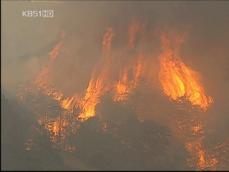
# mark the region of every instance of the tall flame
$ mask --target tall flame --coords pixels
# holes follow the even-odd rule
[[[49,54],[50,61],[54,61],[57,57],[59,54],[60,49],[62,48],[63,44],[62,42],[59,42],[52,50]]]
[[[82,111],[78,118],[83,121],[86,120],[91,117],[95,116],[95,110],[96,106],[100,101],[101,96],[107,91],[108,87],[108,79],[109,71],[111,63],[110,59],[106,57],[109,53],[111,50],[112,41],[114,36],[114,32],[112,28],[110,26],[105,33],[103,37],[102,44],[103,48],[102,46],[103,55],[102,53],[101,63],[98,64],[93,72],[91,80],[90,80],[84,97],[83,98],[80,106],[81,106]],[[96,73],[99,72],[98,74]]]
[[[133,20],[128,29],[128,48],[132,49],[133,48],[134,48],[136,40],[137,40],[137,36],[141,28],[140,22],[136,20]]]
[[[86,91],[85,97],[84,97],[82,105],[82,112],[79,116],[79,119],[84,120],[85,120],[91,117],[95,116],[95,110],[96,106],[100,101],[100,97],[102,96],[104,89],[103,85],[103,81],[99,79],[96,80],[92,79],[91,79],[89,83],[89,85]]]
[[[182,97],[184,97],[189,101],[190,101],[192,105],[196,105],[200,107],[202,110],[206,110],[213,101],[213,99],[205,94],[205,91],[199,79],[199,74],[193,70],[185,64],[177,57],[176,52],[175,50],[168,46],[168,40],[162,39],[162,43],[164,47],[164,50],[160,56],[160,68],[159,77],[164,93],[168,96],[173,100],[178,100]]]
[[[195,141],[194,141],[186,143],[186,147],[187,149],[191,154],[193,158],[193,160],[191,161],[195,162],[196,165],[195,165],[198,169],[202,170],[210,168],[215,168],[215,167],[218,162],[218,160],[214,157],[206,152],[206,149],[204,148],[202,143],[201,140],[197,140]]]
[[[48,119],[47,115],[39,119],[38,123],[44,127],[48,131],[51,136],[51,140],[56,143],[59,141],[65,142],[68,135],[69,128],[78,129],[78,124],[72,127],[72,121],[74,120],[84,121],[96,115],[96,107],[103,95],[108,91],[113,92],[113,101],[117,102],[126,101],[128,97],[137,87],[142,77],[144,77],[145,67],[152,67],[147,65],[146,59],[143,54],[139,55],[127,60],[129,63],[118,69],[118,79],[114,81],[111,81],[111,69],[113,60],[110,52],[112,47],[113,39],[115,35],[113,28],[108,27],[102,39],[102,56],[99,60],[99,64],[96,64],[90,79],[83,95],[76,93],[67,97],[61,90],[56,89],[51,79],[50,74],[52,66],[60,53],[63,44],[61,40],[49,53],[49,59],[48,63],[41,71],[36,78],[35,84],[44,94],[49,96],[60,104],[58,105],[66,110],[58,116]],[[160,59],[160,65],[159,78],[164,94],[171,98],[173,100],[183,100],[183,98],[189,101],[193,106],[199,106],[202,110],[206,110],[213,101],[213,99],[205,94],[205,90],[200,81],[200,75],[183,62],[178,56],[179,44],[184,39],[176,39],[174,48],[171,44],[171,41],[164,33],[161,38],[163,50],[159,57]],[[216,166],[218,160],[207,152],[203,144],[201,139],[190,140],[185,139],[185,145],[188,151],[194,158],[195,166],[200,169],[204,169]],[[127,45],[128,49],[128,53],[134,48],[143,25],[138,22],[133,20],[128,29],[128,40]],[[193,137],[196,136],[203,135],[203,125],[200,121],[197,125],[191,126],[191,131],[186,129]],[[104,122],[103,130],[107,131],[107,124]],[[74,147],[69,147],[70,150],[74,150]],[[127,50],[125,46],[123,50]],[[146,69],[147,73],[150,69]],[[78,117],[74,118],[76,114]],[[75,111],[76,107],[78,111]]]
[[[34,82],[35,85],[45,94],[52,97],[54,100],[59,101],[64,97],[63,93],[56,89],[55,88],[51,82],[50,79],[49,75],[50,73],[50,68],[55,60],[59,54],[60,50],[62,47],[62,41],[58,42],[56,46],[54,46],[54,47],[49,54],[49,61],[47,65],[48,66],[45,66],[37,76]]]
[[[78,107],[80,99],[78,95],[77,94],[73,96],[70,96],[66,98],[61,99],[61,100],[60,104],[62,108],[69,111],[73,111],[74,106],[75,107]]]
[[[73,96],[65,97],[63,93],[59,90],[55,88],[54,84],[51,82],[50,73],[51,68],[58,56],[60,52],[63,45],[62,41],[59,41],[54,47],[49,54],[49,59],[48,63],[41,71],[37,76],[34,83],[38,88],[40,90],[46,95],[50,96],[51,97],[58,102],[60,106],[64,109],[69,110],[67,111],[72,111],[73,107],[78,104],[79,98],[77,94]]]
[[[103,37],[102,45],[103,49],[102,48],[103,54],[107,54],[105,53],[110,52],[111,48],[112,40],[114,36],[114,33],[112,28],[110,27],[108,27]]]
[[[121,71],[120,78],[115,86],[115,93],[113,99],[113,100],[118,102],[127,100],[129,94],[136,88],[143,73],[144,63],[144,61],[143,56],[139,55],[136,61],[127,67],[125,68],[124,69],[122,73]]]

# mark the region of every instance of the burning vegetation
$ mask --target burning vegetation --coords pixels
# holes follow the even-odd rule
[[[162,40],[163,50],[162,54],[160,56],[160,68],[159,77],[164,93],[168,96],[173,100],[179,100],[183,97],[187,100],[193,105],[195,106],[199,106],[202,110],[206,110],[213,101],[211,97],[206,95],[205,90],[203,86],[200,81],[200,74],[193,70],[181,61],[181,59],[177,53],[176,51],[178,51],[180,45],[178,44],[182,41],[181,40],[175,41],[175,45],[176,44],[174,49],[172,49],[172,43],[163,33],[161,40]]]
[[[77,157],[94,167],[102,169],[99,165],[97,156],[103,153],[102,160],[105,163],[108,158],[107,169],[114,169],[118,166],[124,169],[143,169],[166,169],[166,165],[170,164],[171,169],[175,162],[172,162],[173,156],[178,148],[174,149],[174,144],[181,145],[183,151],[187,159],[178,168],[205,170],[208,169],[216,169],[219,162],[219,157],[213,154],[205,147],[204,142],[205,130],[204,121],[198,116],[202,116],[210,107],[213,103],[213,97],[207,94],[207,90],[201,81],[204,77],[185,62],[179,54],[181,45],[185,38],[174,35],[171,36],[165,32],[161,32],[160,37],[161,51],[157,58],[157,75],[152,78],[151,72],[152,64],[151,57],[155,58],[143,51],[134,51],[139,40],[143,40],[144,24],[134,19],[127,28],[125,42],[119,53],[114,53],[115,41],[120,34],[110,26],[106,29],[100,41],[101,46],[100,51],[100,56],[93,68],[86,86],[83,91],[76,91],[69,95],[63,90],[56,86],[52,73],[58,60],[64,60],[63,49],[67,49],[64,38],[63,38],[54,46],[49,55],[47,62],[31,83],[29,93],[27,88],[18,94],[21,101],[30,101],[29,99],[25,99],[26,95],[36,93],[40,96],[49,97],[59,108],[57,113],[50,110],[37,116],[33,126],[33,132],[38,133],[46,139],[52,149],[68,153]],[[165,97],[167,101],[173,104],[175,109],[176,104],[184,103],[184,107],[182,111],[175,111],[182,115],[174,118],[171,123],[171,130],[176,132],[172,134],[165,128],[147,120],[141,120],[132,107],[139,105],[130,103],[131,96],[135,93],[137,89],[142,89],[142,84],[151,85],[155,77],[158,84],[154,87],[158,87],[161,92],[160,96]],[[28,152],[36,150],[37,141],[32,133],[31,135],[25,142],[25,150]],[[117,164],[112,164],[113,157],[108,156],[109,153],[117,157]],[[188,115],[185,117],[192,121],[186,121],[180,117],[184,114]],[[125,158],[130,160],[133,164],[124,164]],[[182,161],[184,155],[182,154],[178,160]],[[141,160],[141,157],[147,157],[145,161]],[[186,103],[191,106],[191,112]],[[132,125],[129,129],[126,125]],[[102,139],[105,143],[100,143]],[[154,159],[155,155],[159,159]],[[158,154],[157,149],[161,151]],[[168,158],[163,160],[164,156]],[[112,145],[115,150],[111,149]]]

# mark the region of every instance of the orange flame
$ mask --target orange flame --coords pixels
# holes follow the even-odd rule
[[[69,116],[68,117],[65,115],[61,114],[57,117],[50,118],[47,114],[40,116],[38,120],[38,124],[42,126],[47,132],[49,136],[50,141],[54,143],[54,146],[58,146],[55,148],[59,148],[66,151],[70,152],[74,152],[75,150],[75,146],[69,144],[67,140],[67,138],[69,134],[68,132],[71,131],[74,135],[79,126],[75,124],[73,129],[72,126]]]
[[[64,99],[62,99],[60,105],[61,103],[61,107],[69,111],[72,111],[74,107],[75,106],[79,104],[79,98],[76,94],[75,96],[68,97]]]
[[[44,127],[44,129],[46,129],[50,134],[50,138],[52,142],[56,142],[57,138],[59,134],[62,129],[61,129],[62,127],[60,121],[60,119],[59,118],[50,120],[51,119],[46,118],[48,117],[46,116],[43,117],[42,115],[38,121],[38,123]]]
[[[196,165],[198,169],[203,170],[209,168],[214,168],[218,162],[218,160],[214,157],[212,157],[206,153],[205,149],[202,144],[201,141],[198,140],[194,142],[190,142],[186,144],[186,146],[187,150],[191,153],[193,157],[196,157],[196,159],[194,159],[194,162],[196,162]]]
[[[202,110],[206,110],[213,101],[213,100],[210,96],[206,96],[205,91],[199,80],[199,74],[186,65],[179,59],[177,57],[175,51],[169,47],[168,46],[168,40],[165,41],[161,40],[164,45],[165,50],[164,51],[160,56],[160,68],[159,77],[164,93],[168,96],[173,100],[179,100],[179,98],[184,97],[189,101],[190,101],[192,105],[196,105],[200,107]]]
[[[103,37],[102,45],[103,47],[103,51],[102,49],[103,53],[104,54],[105,54],[111,50],[111,46],[112,40],[114,36],[114,33],[112,28],[110,27],[109,27]]]
[[[100,98],[102,95],[104,91],[104,89],[103,80],[97,79],[98,80],[91,79],[89,83],[89,85],[86,91],[86,93],[82,103],[82,112],[79,116],[79,119],[84,120],[86,120],[91,117],[95,116],[95,109],[96,105],[100,102]]]
[[[123,75],[122,74],[121,78],[116,85],[115,92],[116,92],[113,99],[115,101],[122,101],[126,100],[129,92],[130,91],[130,87],[128,77],[128,73],[126,70]]]
[[[49,80],[49,68],[47,67],[45,67],[38,75],[35,81],[35,85],[45,94],[52,97],[54,100],[59,101],[63,98],[63,93],[55,89],[52,85]]]
[[[44,94],[49,96],[51,97],[59,103],[61,107],[69,111],[72,111],[73,107],[78,104],[79,98],[77,95],[66,97],[64,95],[60,90],[57,90],[51,81],[50,76],[50,70],[52,65],[56,59],[59,54],[62,47],[63,47],[63,43],[62,42],[58,42],[54,47],[49,54],[49,62],[47,66],[45,66],[37,76],[34,83]]]
[[[99,64],[95,69],[93,73],[92,78],[89,82],[89,84],[84,97],[80,99],[76,93],[74,96],[65,97],[63,93],[59,90],[55,89],[55,88],[51,82],[51,80],[49,77],[49,72],[50,68],[59,54],[60,50],[63,46],[62,42],[59,42],[52,50],[49,54],[49,62],[47,66],[39,73],[35,81],[35,85],[45,94],[51,97],[55,100],[58,101],[61,107],[69,111],[72,111],[75,106],[80,107],[82,112],[80,114],[78,119],[85,120],[95,115],[95,108],[98,103],[100,98],[103,94],[105,90],[105,81],[107,78],[107,76],[109,69],[110,60],[102,58],[101,60],[103,60]],[[102,46],[103,56],[107,55],[110,52],[111,48],[112,40],[114,36],[114,34],[113,30],[110,26],[105,33],[103,37]],[[95,75],[98,71],[100,72],[98,76]],[[55,126],[53,130],[54,132],[55,130]]]
[[[94,116],[95,116],[95,110],[96,106],[100,101],[101,96],[107,91],[108,87],[109,84],[107,83],[110,65],[110,59],[105,58],[107,59],[102,58],[102,63],[99,63],[99,64],[95,69],[90,80],[84,97],[80,105],[82,110],[82,112],[79,116],[78,118],[83,121]],[[102,46],[103,44],[103,56],[107,55],[110,52],[111,48],[112,40],[114,36],[113,28],[109,27],[103,37]],[[97,76],[96,74],[99,70],[99,74]]]
[[[139,81],[143,73],[144,64],[144,60],[142,56],[140,55],[135,62],[131,65],[125,68],[124,69],[120,76],[120,78],[115,86],[115,94],[113,98],[113,100],[118,102],[127,100],[128,96],[128,94],[137,87]]]
[[[52,97],[54,100],[59,101],[64,97],[63,93],[55,89],[55,88],[51,82],[50,79],[49,75],[50,73],[50,68],[54,61],[57,57],[59,54],[60,50],[62,46],[62,42],[58,42],[56,46],[54,46],[54,47],[49,54],[49,62],[47,66],[45,66],[37,76],[34,83],[43,93],[47,95]]]
[[[52,50],[49,54],[50,61],[54,61],[57,57],[60,51],[60,49],[61,49],[63,44],[61,43],[63,42],[59,42]]]
[[[141,28],[140,22],[139,22],[135,20],[133,20],[128,29],[128,38],[129,36],[128,42],[128,46],[130,49],[134,48],[135,43],[137,38],[137,35]]]

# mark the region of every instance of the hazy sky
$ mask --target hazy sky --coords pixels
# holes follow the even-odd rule
[[[60,32],[65,32],[65,47],[67,47],[68,53],[62,55],[62,65],[55,70],[57,77],[62,81],[62,76],[60,71],[64,71],[69,74],[69,79],[65,77],[65,82],[75,87],[73,80],[75,76],[82,79],[81,83],[78,89],[82,89],[86,85],[92,69],[100,55],[101,43],[102,37],[107,27],[112,26],[116,33],[116,48],[119,48],[118,44],[122,43],[123,35],[125,35],[125,30],[132,19],[135,18],[145,24],[145,32],[149,35],[158,29],[164,30],[168,32],[183,33],[187,33],[187,38],[181,49],[181,53],[183,60],[195,70],[199,71],[203,77],[203,82],[208,92],[214,97],[216,105],[220,105],[223,109],[226,108],[225,103],[229,101],[229,51],[228,47],[229,43],[229,3],[224,1],[220,2],[212,1],[192,2],[188,1],[182,2],[178,1],[164,2],[157,1],[153,2],[147,1],[143,2],[137,1],[113,2],[103,1],[94,2],[88,1],[84,2],[78,1],[52,1],[46,2],[26,1],[22,2],[4,1],[2,9],[2,83],[3,89],[14,95],[19,83],[30,80],[41,68],[44,64],[50,50],[60,39]],[[28,18],[22,16],[22,10],[35,10],[37,9],[53,9],[55,12],[53,18]],[[160,50],[160,44],[156,35],[150,42],[143,45],[145,46],[152,47],[153,56],[157,57]]]
[[[180,50],[180,54],[183,62],[201,74],[203,84],[207,94],[213,97],[214,103],[205,114],[205,122],[207,121],[209,128],[214,130],[212,137],[222,139],[228,138],[227,134],[229,117],[229,40],[229,3],[225,1],[163,1],[126,1],[122,2],[108,1],[61,1],[49,1],[45,2],[31,1],[2,1],[2,56],[1,60],[2,74],[2,88],[7,95],[15,96],[19,84],[32,80],[35,76],[47,62],[48,54],[53,47],[62,39],[64,43],[64,49],[60,54],[56,63],[52,70],[52,76],[56,86],[68,95],[72,94],[76,91],[81,91],[85,89],[91,76],[91,72],[101,57],[101,44],[103,35],[108,27],[112,27],[115,33],[115,37],[112,47],[112,55],[115,56],[122,50],[125,39],[128,26],[134,18],[144,24],[144,33],[146,40],[142,45],[137,47],[136,51],[143,49],[151,53],[149,57],[153,59],[152,70],[155,74],[153,79],[155,88],[152,92],[140,86],[138,92],[144,92],[142,97],[138,97],[135,103],[141,103],[146,114],[153,118],[158,115],[156,119],[163,118],[163,115],[170,119],[170,113],[177,113],[175,105],[172,109],[167,97],[163,97],[161,92],[157,89],[159,82],[157,76],[158,59],[161,49],[159,35],[157,31],[162,30],[169,33],[175,33],[179,34],[186,33],[187,36]],[[50,9],[54,10],[54,18],[31,18],[22,16],[22,10],[40,10],[43,9]],[[130,58],[132,54],[124,54],[119,62],[126,64],[126,59]],[[61,37],[61,33],[64,33],[65,37]],[[120,58],[117,58],[116,67]],[[136,97],[140,94],[136,93]]]

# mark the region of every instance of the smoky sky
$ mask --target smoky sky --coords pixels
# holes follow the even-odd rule
[[[129,60],[139,52],[144,51],[148,59],[151,66],[150,70],[152,82],[147,85],[143,81],[130,97],[127,106],[138,105],[137,113],[145,118],[167,123],[174,118],[187,116],[191,118],[189,113],[179,109],[183,105],[174,105],[163,93],[159,85],[158,74],[159,63],[158,58],[161,52],[160,31],[173,34],[185,34],[185,42],[181,45],[179,54],[183,62],[194,70],[201,74],[201,79],[207,94],[213,98],[214,102],[210,107],[207,112],[201,115],[209,130],[206,134],[207,136],[206,143],[223,142],[228,138],[229,122],[229,47],[229,3],[225,1],[125,1],[62,1],[49,1],[45,2],[33,1],[2,1],[2,30],[1,34],[2,38],[2,55],[1,62],[2,90],[3,94],[12,97],[16,97],[17,90],[20,84],[22,84],[33,81],[38,72],[48,63],[48,54],[59,41],[63,41],[63,47],[54,65],[52,66],[51,75],[56,87],[64,92],[67,96],[72,95],[76,92],[84,92],[92,73],[101,57],[102,41],[103,36],[108,27],[112,27],[115,34],[112,44],[112,58],[116,60],[112,66],[112,76],[116,75],[120,65],[128,64]],[[145,41],[137,40],[137,45],[134,52],[125,51],[127,36],[127,29],[133,19],[138,21],[145,26],[141,33]],[[22,16],[22,10],[39,10],[42,9],[54,9],[54,18],[31,18]],[[201,113],[193,111],[198,116]]]
[[[132,19],[136,19],[145,25],[144,33],[148,41],[142,45],[144,48],[148,49],[154,62],[151,67],[156,69],[158,56],[161,51],[158,30],[177,33],[187,33],[187,37],[181,48],[180,53],[183,61],[197,71],[201,73],[203,83],[206,89],[208,94],[214,98],[214,105],[209,111],[210,117],[207,119],[214,121],[223,131],[228,127],[228,123],[223,121],[228,121],[229,87],[229,2],[205,1],[200,2],[192,1],[187,1],[183,2],[179,1],[123,1],[125,2],[117,1],[99,1],[95,2],[91,1],[51,1],[47,2],[29,1],[20,2],[10,1],[10,2],[4,0],[2,10],[2,89],[10,95],[15,96],[18,85],[31,80],[47,61],[48,54],[52,48],[60,39],[60,33],[65,32],[64,43],[64,47],[68,47],[60,55],[62,60],[57,61],[53,75],[58,87],[66,91],[66,94],[71,94],[74,89],[82,91],[87,86],[88,80],[95,65],[101,55],[101,47],[102,37],[107,27],[111,27],[115,30],[116,37],[112,46],[117,50],[122,47],[127,28]],[[32,18],[22,17],[22,10],[37,10],[40,9],[55,9],[54,18]],[[159,111],[163,108],[160,102],[154,107]],[[65,77],[65,84],[60,83]],[[152,79],[157,85],[157,79]],[[157,98],[159,93],[154,93]],[[81,78],[75,82],[75,78]]]

